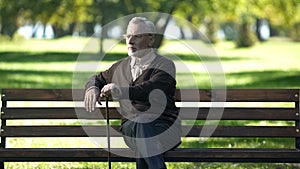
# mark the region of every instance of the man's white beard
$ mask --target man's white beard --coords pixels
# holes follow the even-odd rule
[[[134,52],[128,51],[128,55],[131,56],[135,57],[140,58],[148,54],[151,50],[151,48],[149,48],[140,50]]]

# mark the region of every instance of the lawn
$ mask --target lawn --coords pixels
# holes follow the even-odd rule
[[[285,39],[273,39],[264,43],[260,43],[251,48],[247,48],[237,49],[232,42],[221,42],[213,47],[198,41],[166,41],[159,51],[166,56],[173,59],[177,67],[177,74],[178,88],[212,88],[216,87],[239,88],[300,88],[300,57],[299,53],[300,49],[300,43],[294,43]],[[99,55],[99,42],[95,39],[66,37],[61,39],[49,40],[27,40],[15,43],[11,42],[0,42],[0,88],[82,88],[90,75],[107,68],[115,61],[126,57],[126,48],[124,44],[114,40],[106,40],[104,47],[106,52],[105,56]],[[180,168],[185,169],[195,168],[196,169],[213,169],[226,168],[230,169],[257,168],[261,169],[266,168],[297,168],[297,166],[286,164],[265,164],[241,163],[237,164],[229,163],[167,163],[170,169]],[[197,139],[188,141],[181,145],[183,147],[195,146],[204,147],[216,147],[220,146],[227,147],[246,147],[250,145],[260,147],[271,147],[278,144],[278,140],[244,139],[224,140],[212,139],[202,143]],[[17,163],[15,164],[11,163],[8,168],[99,168],[99,163]],[[124,169],[134,168],[134,163],[113,163],[113,168]],[[10,144],[22,146],[25,144],[33,144],[30,139],[25,139],[21,142],[14,143],[15,140],[11,140]],[[286,139],[286,144],[281,146],[287,147],[294,144],[293,140]],[[85,140],[75,143],[69,140],[64,144],[82,144]],[[48,145],[45,138],[43,141],[42,146]],[[100,166],[106,169],[106,164],[101,163]]]
[[[299,88],[300,84],[299,76],[300,72],[300,57],[299,53],[300,49],[300,43],[295,43],[288,41],[273,40],[265,43],[258,44],[252,48],[236,49],[233,43],[229,42],[222,42],[213,47],[208,48],[207,45],[197,41],[186,41],[188,42],[175,41],[165,42],[161,49],[161,53],[172,57],[178,65],[177,78],[179,88],[213,88],[219,77],[222,83],[228,88]],[[91,75],[99,71],[107,68],[115,61],[123,58],[126,53],[124,44],[118,44],[116,41],[110,40],[105,41],[105,48],[107,52],[104,58],[97,54],[98,48],[98,41],[84,38],[63,38],[56,40],[33,40],[14,43],[0,43],[0,77],[2,80],[0,84],[0,88],[70,88],[74,87],[79,88],[83,87],[85,80]],[[199,48],[204,50],[192,51]],[[194,79],[191,84],[190,76]]]

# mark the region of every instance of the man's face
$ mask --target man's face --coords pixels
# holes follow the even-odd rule
[[[129,23],[127,30],[126,43],[128,51],[128,55],[131,56],[142,57],[145,50],[146,49],[150,48],[153,45],[154,41],[154,37],[146,33],[146,25],[142,23],[131,23],[130,25]]]

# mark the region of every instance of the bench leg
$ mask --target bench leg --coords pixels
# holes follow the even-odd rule
[[[4,169],[5,167],[4,166],[4,162],[0,162],[0,169]]]

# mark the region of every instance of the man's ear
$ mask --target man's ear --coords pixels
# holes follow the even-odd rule
[[[155,36],[154,35],[150,35],[149,38],[149,42],[148,47],[153,47],[155,42]]]
[[[158,48],[161,44],[162,40],[164,37],[164,35],[162,34],[154,34],[153,37],[154,41],[153,39],[154,42],[152,46],[152,48]]]

